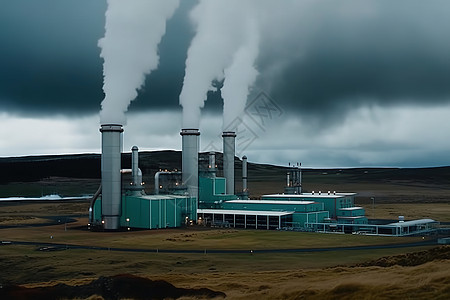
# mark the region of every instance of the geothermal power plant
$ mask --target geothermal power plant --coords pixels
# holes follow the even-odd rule
[[[231,131],[223,131],[223,177],[218,176],[215,152],[209,152],[207,162],[199,160],[200,130],[193,128],[181,129],[182,157],[182,171],[160,171],[155,174],[155,190],[153,195],[145,194],[142,181],[142,173],[139,167],[139,154],[137,145],[132,148],[132,169],[122,169],[121,162],[123,126],[118,124],[102,124],[100,130],[102,138],[101,181],[101,190],[92,199],[89,214],[89,227],[96,230],[114,231],[133,228],[148,229],[172,228],[195,225],[266,230],[289,230],[400,236],[417,234],[433,230],[439,222],[429,219],[405,221],[401,218],[396,223],[376,224],[369,221],[363,208],[355,205],[355,193],[347,193],[332,191],[313,191],[306,193],[302,191],[302,169],[299,163],[291,165],[287,169],[285,189],[278,194],[263,195],[258,199],[249,199],[248,188],[247,156],[242,157],[242,190],[237,192],[235,188],[235,147],[236,133]],[[131,174],[131,184],[126,187],[122,187],[122,176],[126,173]]]

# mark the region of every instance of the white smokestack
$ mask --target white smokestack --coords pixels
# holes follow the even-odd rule
[[[166,0],[162,1],[154,0],[107,0],[108,6],[106,13],[105,35],[98,43],[101,48],[101,56],[104,60],[103,69],[104,83],[103,87],[105,98],[102,103],[102,110],[100,114],[101,124],[125,124],[125,114],[131,101],[136,98],[137,92],[144,84],[145,76],[157,68],[159,60],[157,48],[166,30],[166,20],[170,18],[179,4],[179,0]]]
[[[222,133],[223,141],[223,170],[224,176],[226,180],[226,194],[233,195],[235,194],[234,185],[234,168],[235,146],[235,139],[236,135],[235,132],[227,131]]]
[[[244,156],[242,158],[242,177],[243,183],[242,181],[243,186],[242,191],[243,189],[243,199],[246,200],[248,199],[248,195],[247,178],[247,158],[248,157]]]
[[[101,125],[100,131],[102,134],[102,155],[101,160],[102,182],[102,205],[101,209],[102,213],[102,219],[104,222],[104,229],[109,230],[115,230],[119,229],[121,212],[121,134],[123,130],[121,125],[113,124]]]
[[[182,177],[183,185],[187,187],[188,192],[190,196],[198,199],[198,158],[199,140],[200,132],[196,129],[182,129],[180,133],[182,137]]]

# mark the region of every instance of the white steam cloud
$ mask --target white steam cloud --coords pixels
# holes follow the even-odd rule
[[[179,0],[166,0],[162,1],[156,0],[107,0],[108,8],[106,13],[105,36],[98,41],[101,48],[101,56],[104,60],[103,68],[104,82],[103,90],[105,94],[100,115],[100,124],[119,124],[124,125],[126,121],[125,114],[131,101],[137,97],[137,90],[143,86],[146,75],[157,68],[159,61],[157,48],[166,30],[166,20],[170,18],[179,5]]]
[[[186,69],[183,87],[180,97],[180,103],[183,107],[183,128],[199,128],[200,109],[204,106],[208,91],[216,89],[212,86],[212,81],[225,79],[225,97],[227,115],[238,115],[242,105],[237,106],[228,101],[243,103],[245,108],[245,102],[248,92],[249,85],[253,83],[257,74],[253,66],[258,53],[258,27],[254,16],[257,1],[221,0],[201,0],[191,13],[191,18],[196,28],[196,34],[191,43],[186,62]]]
[[[238,50],[234,55],[232,64],[224,71],[225,78],[223,86],[221,90],[221,94],[224,101],[223,116],[223,129],[226,130],[228,126],[233,123],[236,118],[243,114],[246,105],[246,101],[251,88],[255,81],[258,73],[254,65],[259,53],[259,33],[256,19],[248,18],[246,24],[246,28],[242,29],[246,31],[247,40]]]

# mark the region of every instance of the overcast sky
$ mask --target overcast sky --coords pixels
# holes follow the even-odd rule
[[[450,1],[442,0],[367,0],[283,0],[255,0],[266,14],[260,27],[259,52],[255,67],[259,74],[248,98],[236,151],[239,156],[246,154],[250,161],[285,165],[289,162],[301,162],[307,167],[397,166],[408,167],[450,165]],[[106,0],[3,0],[0,14],[0,156],[100,152],[99,111],[103,97],[103,73],[98,40],[104,36]],[[178,98],[183,84],[186,56],[196,28],[190,22],[189,13],[196,4],[196,0],[183,0],[167,24],[167,30],[159,46],[159,68],[146,77],[145,85],[129,108],[124,136],[125,151],[136,145],[143,150],[166,149],[181,149],[181,109]],[[219,92],[209,94],[200,122],[201,151],[221,150],[222,111],[223,105]]]

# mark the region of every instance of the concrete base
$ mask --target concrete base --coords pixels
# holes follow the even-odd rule
[[[120,227],[120,217],[118,216],[104,216],[103,219],[104,223],[103,224],[103,228],[106,230],[118,230]]]

